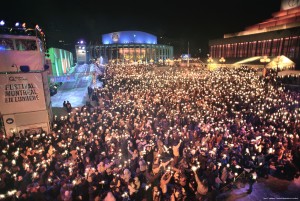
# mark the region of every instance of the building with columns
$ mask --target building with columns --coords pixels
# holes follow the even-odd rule
[[[157,63],[159,62],[164,63],[169,60],[173,59],[173,47],[168,45],[157,44],[157,37],[151,34],[145,32],[137,31],[120,31],[102,35],[102,44],[98,45],[97,44],[86,46],[88,45],[82,44],[83,45],[77,44],[76,47],[77,57],[84,58],[78,60],[85,60],[96,59],[100,59],[100,63],[104,63],[113,62],[121,64],[126,64],[135,62],[142,63]],[[85,56],[81,55],[85,53]]]
[[[296,63],[296,67],[300,65],[300,0],[282,0],[280,11],[273,13],[271,18],[247,28],[243,31],[237,33],[225,34],[224,38],[211,40],[209,42],[209,48],[210,56],[217,59],[223,57],[229,59],[241,60],[244,58],[248,58],[258,56],[264,56],[273,57],[284,56]]]

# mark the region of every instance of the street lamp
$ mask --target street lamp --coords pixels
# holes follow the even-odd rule
[[[208,63],[209,64],[215,61],[211,58],[213,57],[209,57],[207,61]]]
[[[224,57],[221,57],[219,61],[221,63],[221,67],[224,62],[225,64],[225,60],[226,61]]]
[[[277,56],[276,61],[277,66],[276,71],[276,76],[278,76],[279,66],[279,64],[282,60],[281,56]]]
[[[166,62],[167,66],[169,66],[170,59],[168,58],[167,57]]]
[[[264,64],[263,75],[265,78],[266,74],[266,65],[270,62],[270,58],[267,57],[269,56],[264,56],[264,57],[260,59],[260,62]]]

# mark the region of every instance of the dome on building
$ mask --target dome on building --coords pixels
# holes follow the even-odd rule
[[[157,37],[151,34],[145,32],[139,31],[121,31],[117,32],[114,32],[102,35],[102,43],[105,44],[157,44]]]

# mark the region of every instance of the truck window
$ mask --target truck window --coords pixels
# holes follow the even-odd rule
[[[12,39],[4,38],[0,38],[0,51],[7,50],[14,50],[13,41]]]
[[[15,40],[16,42],[16,47],[18,51],[36,51],[37,49],[36,41],[35,40],[21,39],[17,39]]]

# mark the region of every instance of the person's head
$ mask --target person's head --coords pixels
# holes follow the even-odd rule
[[[140,186],[140,181],[138,177],[136,175],[134,178],[134,183],[137,188],[137,190]]]
[[[160,194],[159,188],[156,186],[154,186],[153,189],[153,197],[159,196]]]
[[[139,168],[141,172],[146,171],[147,167],[146,162],[144,160],[140,160],[139,163]]]
[[[106,170],[106,172],[108,175],[112,174],[112,168],[111,167],[107,167]]]
[[[208,186],[208,180],[205,178],[201,177],[199,178],[202,184],[206,187]]]
[[[180,185],[182,186],[186,186],[187,182],[187,177],[185,175],[181,174],[179,180]]]
[[[208,168],[210,170],[215,170],[216,169],[216,165],[212,162],[210,162]]]
[[[179,186],[174,186],[173,195],[174,193],[175,198],[179,200],[182,199],[185,193],[184,191],[183,193],[184,190],[185,189]]]
[[[23,178],[20,174],[18,177],[18,181],[22,181],[23,179]]]
[[[151,146],[146,146],[146,150],[149,151],[151,151]]]
[[[237,158],[233,157],[231,163],[233,164],[231,165],[236,165],[237,163],[236,159]]]
[[[130,173],[129,169],[125,169],[123,172],[123,173],[125,176],[130,175],[131,175],[131,171]]]

